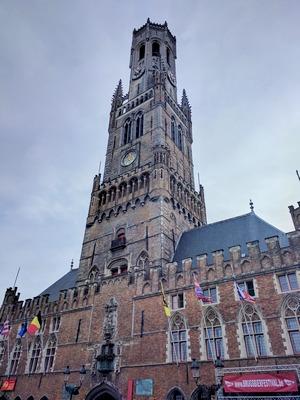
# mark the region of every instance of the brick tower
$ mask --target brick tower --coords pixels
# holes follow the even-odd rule
[[[183,231],[206,224],[206,215],[203,186],[196,192],[194,181],[192,153],[192,133],[191,108],[184,89],[181,104],[177,104],[176,67],[176,39],[170,32],[166,23],[162,25],[153,23],[148,19],[147,23],[138,30],[134,30],[130,58],[130,71],[129,92],[123,95],[122,81],[120,80],[113,96],[109,121],[109,132],[103,181],[100,177],[95,175],[84,238],[79,270],[78,281],[82,282],[103,276],[115,275],[140,270],[147,275],[152,268],[160,269],[172,260],[176,243]]]

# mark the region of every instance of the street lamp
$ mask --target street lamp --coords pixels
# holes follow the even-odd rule
[[[83,364],[79,371],[80,377],[79,381],[79,385],[68,383],[70,375],[70,367],[68,366],[67,365],[63,372],[64,374],[64,388],[63,399],[66,400],[71,400],[73,396],[74,395],[78,395],[79,393],[79,389],[81,388],[84,378],[86,374],[86,370],[84,365]]]

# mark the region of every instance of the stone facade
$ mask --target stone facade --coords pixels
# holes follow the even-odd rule
[[[299,364],[299,346],[292,338],[300,335],[299,326],[292,329],[289,321],[300,318],[300,228],[295,224],[295,230],[287,235],[289,246],[281,246],[277,236],[265,238],[264,250],[258,241],[247,242],[248,254],[242,254],[240,244],[235,242],[229,250],[230,259],[224,259],[224,250],[216,248],[211,254],[201,254],[195,259],[184,259],[180,265],[172,261],[175,249],[182,233],[190,228],[205,226],[206,220],[203,187],[197,193],[194,187],[191,145],[192,141],[190,108],[185,92],[180,106],[176,102],[176,41],[166,25],[160,25],[149,22],[133,33],[130,68],[130,91],[125,97],[120,83],[113,97],[106,162],[103,180],[97,175],[94,180],[77,280],[72,287],[61,287],[58,298],[51,292],[20,302],[16,287],[7,289],[0,313],[1,323],[8,319],[12,327],[8,336],[0,336],[0,371],[2,383],[8,376],[16,377],[15,390],[2,393],[5,399],[51,399],[69,398],[64,383],[64,368],[69,364],[71,372],[69,382],[78,384],[80,366],[84,364],[87,372],[77,398],[91,400],[118,399],[166,399],[170,400],[206,398],[204,391],[216,383],[214,360],[220,355],[226,368],[231,367],[291,365]],[[124,144],[124,125],[129,116],[136,130],[136,116],[141,110],[144,116],[142,135]],[[41,311],[42,327],[35,336],[18,337],[19,328],[25,320],[29,321]],[[235,282],[246,286],[256,300],[254,304],[243,304],[236,295]],[[213,302],[203,305],[194,294],[194,276]],[[172,139],[172,117],[182,129],[184,147]],[[196,386],[191,373],[192,358],[200,360],[200,387]],[[172,311],[169,319],[164,315],[162,301],[162,286],[167,301]],[[147,396],[141,394],[139,385],[148,379],[153,385]],[[245,330],[248,324],[259,327],[252,337]],[[158,54],[156,45],[153,53],[153,42],[161,46]]]

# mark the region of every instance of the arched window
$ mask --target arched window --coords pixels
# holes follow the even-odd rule
[[[216,312],[213,308],[208,308],[206,314],[205,313],[204,332],[205,344],[207,359],[215,359],[219,356],[220,358],[224,358],[224,346],[223,341],[222,328],[219,317]]]
[[[52,371],[56,350],[57,341],[55,336],[56,335],[52,334],[49,339],[47,344],[45,357],[44,364],[44,372],[48,372]]]
[[[178,138],[177,142],[178,142],[177,144],[179,149],[182,151],[182,129],[180,125],[178,127],[177,140]]]
[[[172,389],[169,393],[167,397],[167,400],[184,400],[184,397],[182,393],[178,388],[173,388],[175,389]]]
[[[174,143],[176,143],[176,130],[175,119],[173,116],[171,119],[171,137]]]
[[[152,56],[159,57],[160,55],[160,47],[159,43],[155,41],[155,42],[152,43]]]
[[[16,343],[13,349],[10,362],[9,371],[9,375],[15,375],[17,371],[17,369],[21,354],[22,350],[22,346],[21,339],[17,339],[16,342]]]
[[[138,138],[142,136],[143,136],[143,114],[141,113],[139,113],[136,119],[136,138]]]
[[[294,354],[300,354],[300,298],[297,296],[292,296],[287,299],[284,310],[284,318],[289,339],[292,349]]]
[[[147,269],[149,266],[149,260],[147,252],[143,251],[138,258],[137,263],[138,268],[145,269]]]
[[[262,322],[258,314],[253,305],[247,304],[245,307],[244,305],[241,314],[242,326],[242,330],[244,341],[245,348],[247,356],[250,357],[265,356],[267,355],[267,351]]]
[[[145,188],[146,191],[150,190],[149,189],[149,174],[147,173],[143,173],[145,174],[141,175],[140,182],[140,189]]]
[[[145,55],[145,44],[142,44],[139,49],[139,60],[140,60],[144,59]]]
[[[99,270],[97,266],[93,266],[91,270],[90,269],[89,278],[90,282],[92,283],[97,281],[99,276]]]
[[[170,335],[170,339],[171,349],[170,347],[171,355],[171,362],[187,361],[187,329],[185,321],[182,315],[176,312],[172,317],[171,324],[170,323],[171,328]]]
[[[121,239],[120,240],[124,238],[125,238],[125,230],[124,228],[120,228],[120,230],[119,228],[116,234],[117,239]]]
[[[127,186],[126,182],[122,182],[119,187],[119,198],[121,198],[125,196],[126,196],[127,192],[126,194],[127,190]]]
[[[31,353],[31,355],[29,363],[29,367],[28,371],[29,373],[33,373],[37,372],[42,349],[41,346],[41,344],[40,337],[37,337],[34,343]]]
[[[130,142],[131,140],[131,133],[132,123],[130,119],[127,119],[125,122],[124,126],[123,143],[124,145]]]
[[[129,193],[135,193],[138,189],[138,179],[135,177],[134,177],[130,180],[129,185]]]

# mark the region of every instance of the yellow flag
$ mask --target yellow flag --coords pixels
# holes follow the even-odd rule
[[[165,297],[165,296],[163,288],[162,282],[159,283],[161,283],[161,287],[163,299],[163,305],[164,311],[166,316],[169,317],[171,316],[171,310],[169,306]]]

